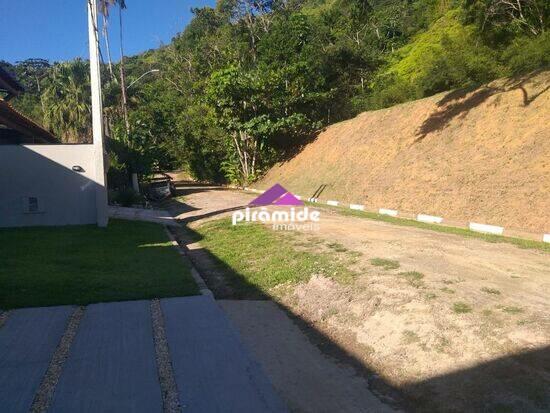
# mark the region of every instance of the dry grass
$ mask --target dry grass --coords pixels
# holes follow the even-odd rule
[[[271,169],[257,187],[265,189],[277,182],[296,194],[309,198],[322,185],[328,185],[319,198],[338,200],[345,203],[363,203],[374,208],[384,207],[417,213],[433,214],[456,220],[481,222],[539,232],[549,231],[550,210],[547,206],[550,189],[550,139],[540,138],[550,136],[550,91],[544,91],[550,83],[550,71],[539,74],[522,84],[523,92],[517,87],[503,87],[503,81],[495,82],[488,88],[475,90],[463,97],[443,100],[447,93],[377,111],[362,113],[353,119],[330,126],[299,154]],[[494,92],[485,99],[456,111],[475,94],[489,89]],[[418,141],[422,129],[431,120],[437,120],[439,126],[433,127]],[[529,98],[541,92],[529,105],[524,104],[523,91]]]

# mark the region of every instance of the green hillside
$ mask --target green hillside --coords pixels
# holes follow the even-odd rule
[[[549,3],[545,0],[517,0],[520,7],[498,0],[289,0],[219,0],[214,8],[206,7],[193,9],[194,18],[167,46],[125,59],[124,67],[128,85],[151,69],[159,69],[128,89],[129,116],[127,129],[121,104],[119,63],[115,63],[112,75],[106,62],[103,69],[105,114],[111,139],[111,186],[123,185],[129,170],[146,176],[153,167],[185,169],[196,178],[244,183],[255,180],[274,163],[288,156],[325,126],[354,116],[363,111],[382,108],[456,88],[471,87],[502,77],[525,73],[550,65]],[[90,140],[90,120],[87,61],[51,63],[34,59],[13,65],[2,64],[17,74],[29,92],[13,102],[15,106],[46,126],[65,141],[74,142]]]

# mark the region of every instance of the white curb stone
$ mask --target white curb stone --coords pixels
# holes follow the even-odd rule
[[[469,225],[469,229],[476,232],[493,234],[498,235],[502,235],[504,231],[504,227],[495,226],[493,225],[482,224],[471,222]],[[416,220],[420,222],[441,224],[445,218],[442,217],[423,214],[418,214]],[[384,208],[379,208],[378,214],[387,215],[394,217],[398,217],[398,211]],[[365,211],[365,206],[360,204],[350,204],[349,208],[353,210]],[[331,200],[326,200],[326,205],[335,206],[341,205],[339,201]],[[258,193],[263,193],[266,191],[245,187],[244,190]],[[543,234],[542,239],[543,242],[550,243],[550,234]],[[319,202],[318,198],[308,198],[307,202],[317,203]],[[298,195],[294,195],[298,200],[302,200],[302,197]]]
[[[423,214],[418,214],[417,217],[417,221],[429,223],[438,223],[438,224],[442,223],[443,219],[442,217],[434,216]]]
[[[490,225],[475,223],[471,222],[469,225],[469,229],[473,231],[492,234],[501,235],[503,234],[504,228],[502,227]]]
[[[388,209],[384,208],[380,208],[379,210],[379,214],[387,215],[395,217],[398,215],[398,211],[396,210]]]

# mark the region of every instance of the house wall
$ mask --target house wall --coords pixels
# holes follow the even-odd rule
[[[94,145],[2,145],[0,149],[0,227],[90,224],[97,222],[96,192],[99,187],[95,180]],[[38,212],[24,212],[27,197],[35,197],[38,201]],[[81,166],[82,172],[72,171],[73,166]]]

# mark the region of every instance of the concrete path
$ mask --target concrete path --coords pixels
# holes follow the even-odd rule
[[[170,299],[160,300],[165,318],[168,343],[172,353],[174,372],[181,400],[184,404],[184,410],[190,412],[285,412],[286,408],[272,390],[271,384],[261,370],[259,365],[244,348],[237,334],[220,308],[216,305],[212,305],[213,299],[203,296],[185,299]],[[189,380],[191,371],[193,379]]]
[[[109,206],[108,214],[110,218],[150,222],[163,224],[170,226],[179,226],[178,222],[172,217],[170,213],[164,210],[132,208],[115,206]]]
[[[158,380],[150,312],[150,303],[146,301],[127,302],[89,305],[86,310],[56,389],[51,411],[60,413],[67,412],[158,412],[162,412],[162,399],[160,385]]]
[[[241,342],[237,333],[215,301],[209,295],[161,300],[161,317],[164,327],[160,331],[152,320],[152,307],[149,301],[97,304],[86,307],[79,323],[73,323],[75,306],[13,310],[0,330],[0,412],[6,413],[38,412],[191,412],[285,412],[286,408],[257,363],[252,358]],[[167,378],[175,378],[176,402],[167,403]],[[160,340],[168,343],[168,360],[159,361],[159,330]],[[58,357],[65,342],[70,342],[67,357]],[[167,367],[171,371],[159,373],[159,368]],[[75,333],[74,339],[67,341],[66,336]]]
[[[27,412],[31,407],[35,395],[67,324],[70,315],[74,309],[68,306],[58,307],[25,309],[13,311],[0,331],[0,412]]]

